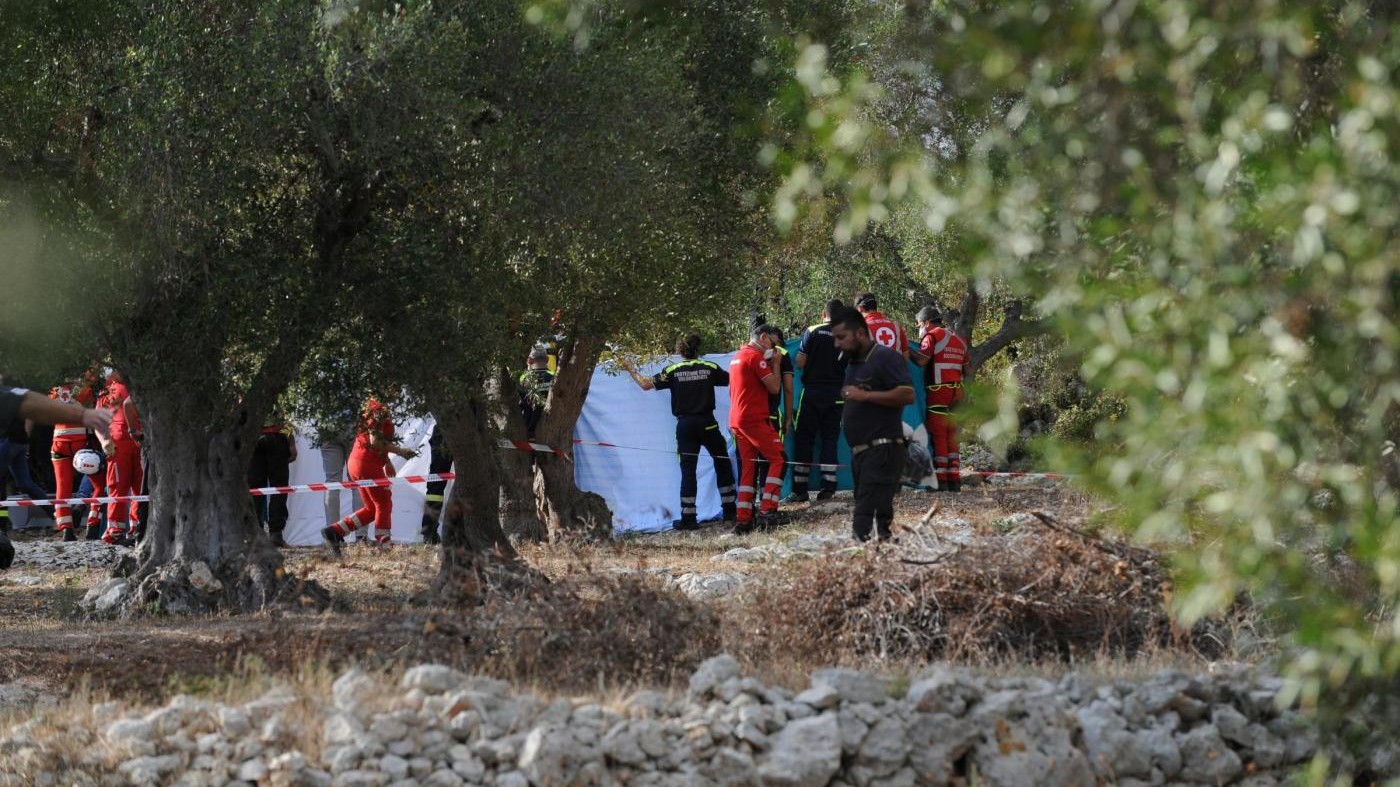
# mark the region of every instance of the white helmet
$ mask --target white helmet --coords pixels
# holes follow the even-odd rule
[[[73,466],[79,472],[85,475],[92,475],[98,472],[101,465],[101,458],[98,453],[90,449],[81,449],[73,456]]]

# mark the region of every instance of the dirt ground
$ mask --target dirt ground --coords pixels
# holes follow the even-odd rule
[[[315,668],[335,669],[348,661],[387,668],[431,660],[473,668],[472,659],[501,658],[473,641],[469,622],[480,610],[425,607],[412,602],[435,574],[438,556],[435,548],[413,545],[384,550],[351,546],[344,559],[334,560],[324,548],[293,548],[285,550],[289,571],[315,579],[334,593],[334,607],[323,613],[267,613],[250,616],[183,619],[158,618],[124,622],[92,622],[79,618],[78,603],[86,591],[106,578],[105,570],[45,571],[23,566],[0,574],[0,684],[20,684],[61,699],[82,692],[137,701],[154,701],[176,692],[197,692],[250,668],[275,676]],[[605,577],[644,576],[654,583],[669,576],[734,572],[735,563],[713,559],[727,550],[786,542],[803,533],[839,535],[849,532],[849,498],[832,503],[791,506],[795,521],[778,532],[736,538],[716,523],[698,532],[627,536],[609,544],[581,547],[532,545],[522,548],[522,559],[554,581],[579,586]],[[917,526],[935,499],[939,508],[928,527],[994,534],[1009,515],[1039,510],[1052,512],[1062,521],[1083,522],[1096,511],[1089,499],[1062,486],[983,487],[953,495],[930,495],[908,489],[897,500],[896,531]],[[781,566],[740,566],[760,583],[783,575]],[[546,667],[534,679],[551,681]]]

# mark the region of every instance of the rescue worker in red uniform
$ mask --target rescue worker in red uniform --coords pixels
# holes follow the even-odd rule
[[[768,469],[759,503],[759,524],[768,527],[778,524],[777,507],[782,485],[784,466],[783,445],[770,420],[770,397],[781,392],[781,379],[774,364],[776,360],[772,326],[762,325],[753,329],[750,342],[740,349],[730,364],[730,389],[731,395],[730,426],[740,458],[741,470],[736,503],[736,535],[751,532],[754,528],[757,473],[756,460],[760,456],[768,462]]]
[[[140,441],[144,438],[138,411],[121,372],[114,370],[109,378],[106,393],[107,401],[104,406],[113,411],[109,440],[102,444],[108,460],[107,479],[108,493],[112,496],[139,496],[143,484]],[[102,540],[110,544],[125,543],[129,535],[134,535],[141,522],[135,521],[139,507],[137,502],[111,502],[108,509],[108,526]]]
[[[348,462],[349,477],[353,481],[393,477],[395,470],[388,457],[391,453],[407,458],[417,456],[416,452],[396,444],[392,415],[387,406],[371,397],[360,415],[357,435]],[[335,553],[339,555],[345,537],[373,522],[375,542],[386,546],[391,540],[392,510],[392,496],[391,487],[360,487],[362,507],[343,519],[323,529],[322,535]]]
[[[934,466],[939,490],[958,493],[961,484],[960,449],[953,412],[963,399],[963,370],[968,358],[968,344],[962,337],[944,326],[941,315],[935,308],[926,306],[919,311],[916,317],[921,334],[920,347],[913,360],[919,365],[926,367],[926,429],[930,437]]]
[[[871,293],[863,293],[856,298],[855,305],[864,318],[871,337],[875,342],[899,352],[906,361],[910,359],[909,344],[903,327],[879,312],[876,297]]]
[[[77,471],[73,465],[74,455],[87,446],[89,432],[81,422],[67,422],[55,424],[51,447],[51,458],[55,479],[55,498],[60,500],[72,497],[76,488]],[[96,403],[95,389],[98,383],[95,371],[90,371],[77,382],[61,385],[52,389],[49,394],[50,398],[65,404],[78,404],[85,408],[93,407]],[[64,541],[77,541],[71,507],[61,503],[55,506],[56,530],[61,534]],[[89,520],[95,519],[97,514],[89,512]]]

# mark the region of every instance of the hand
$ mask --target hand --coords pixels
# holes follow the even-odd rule
[[[396,476],[396,470],[393,464],[386,459],[384,463],[385,467],[384,468],[385,477],[392,478]]]
[[[763,356],[765,360],[771,360],[775,353],[774,349],[770,347],[765,351]]]
[[[82,419],[83,426],[105,436],[108,432],[113,415],[112,411],[101,408],[94,409],[84,409]]]
[[[863,390],[855,386],[845,386],[842,390],[842,396],[845,401],[859,401],[863,400],[856,394],[863,394]]]

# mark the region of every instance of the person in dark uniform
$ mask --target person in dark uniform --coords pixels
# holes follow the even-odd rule
[[[840,396],[844,399],[842,426],[851,449],[855,492],[853,535],[859,541],[868,541],[874,524],[881,542],[892,538],[893,498],[901,479],[906,453],[901,413],[904,407],[915,401],[915,389],[906,362],[898,352],[875,341],[862,315],[854,310],[844,310],[831,318],[834,343],[849,359]]]
[[[424,510],[421,531],[424,541],[429,544],[439,544],[441,540],[439,533],[439,523],[447,481],[431,481],[427,483]],[[440,474],[448,472],[451,468],[453,460],[450,452],[447,447],[441,426],[437,425],[429,441],[430,455],[429,474]]]
[[[526,427],[527,439],[534,440],[537,427],[546,407],[555,376],[548,368],[549,356],[547,349],[543,347],[535,347],[528,356],[528,368],[517,378],[517,386],[520,408]]]
[[[290,427],[275,417],[261,429],[251,458],[247,476],[248,485],[253,488],[289,485],[291,463],[295,461],[297,454],[295,437],[291,433]],[[260,524],[264,524],[274,546],[285,548],[284,531],[288,518],[288,503],[286,495],[254,496],[253,507]]]
[[[768,334],[773,340],[775,355],[774,366],[778,368],[780,379],[780,394],[769,396],[769,422],[781,441],[785,441],[794,419],[794,382],[795,369],[793,359],[786,349],[784,335],[780,328],[770,325]],[[767,478],[768,464],[761,456],[756,459],[756,478]]]
[[[729,372],[715,363],[698,357],[701,339],[696,333],[678,339],[675,352],[684,359],[668,366],[649,379],[629,367],[628,372],[643,390],[669,390],[671,394],[671,409],[677,420],[676,438],[681,470],[681,518],[672,525],[677,530],[693,530],[698,528],[696,503],[698,490],[696,473],[701,447],[708,451],[713,461],[717,487],[721,498],[724,522],[736,521],[734,475],[727,444],[714,417],[715,387],[729,385]]]
[[[836,491],[838,448],[843,404],[840,393],[846,367],[846,359],[836,348],[832,337],[831,317],[846,308],[841,301],[833,299],[826,304],[823,313],[823,322],[809,327],[804,333],[794,365],[802,371],[803,390],[799,402],[792,446],[794,464],[792,490],[785,502],[808,502],[814,443],[820,438],[820,466],[821,480],[817,500],[824,500],[833,497]]]

